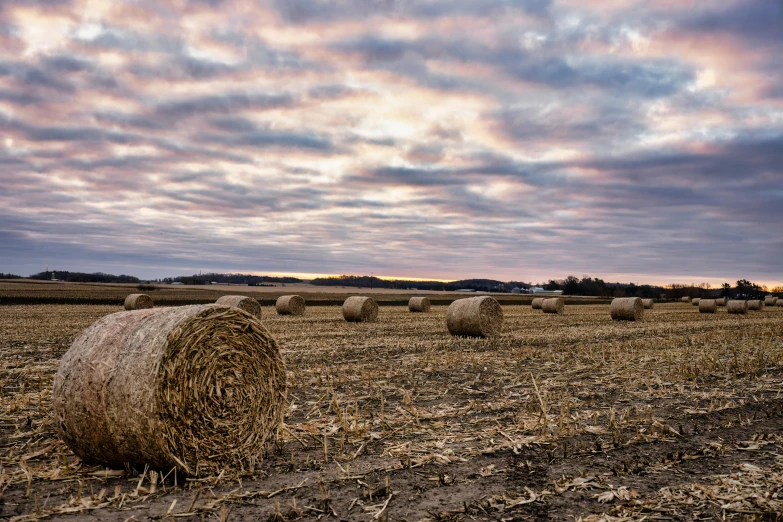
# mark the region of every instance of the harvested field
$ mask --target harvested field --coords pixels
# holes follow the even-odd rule
[[[286,427],[257,468],[239,475],[231,471],[195,480],[142,469],[110,470],[82,464],[59,439],[51,415],[51,384],[60,358],[80,331],[105,315],[123,309],[112,305],[0,305],[0,492],[0,518],[15,520],[175,520],[410,520],[549,520],[678,519],[773,520],[783,509],[783,498],[764,495],[783,487],[783,309],[775,307],[753,315],[702,314],[690,304],[656,304],[642,322],[612,322],[608,305],[569,305],[562,315],[544,315],[525,306],[505,306],[502,335],[488,339],[453,338],[445,327],[445,305],[433,305],[430,314],[410,314],[406,306],[387,306],[376,323],[346,323],[339,305],[309,308],[305,316],[280,316],[266,309],[263,322],[278,342],[286,362],[289,388]]]

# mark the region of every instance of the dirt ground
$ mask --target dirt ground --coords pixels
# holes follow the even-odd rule
[[[445,329],[445,306],[435,306],[429,314],[410,314],[405,307],[383,306],[377,323],[344,323],[338,306],[312,307],[301,317],[278,317],[270,306],[264,309],[263,322],[279,342],[288,367],[289,405],[284,427],[257,470],[239,475],[229,470],[217,477],[188,478],[141,469],[111,470],[83,464],[57,438],[50,415],[51,384],[59,359],[79,332],[101,316],[121,310],[113,305],[0,305],[0,519],[23,520],[328,520],[505,520],[779,520],[783,511],[783,309],[772,308],[742,316],[699,314],[696,306],[658,303],[642,323],[611,322],[607,305],[567,306],[563,316],[545,315],[526,306],[506,306],[503,336],[490,340],[451,338]]]

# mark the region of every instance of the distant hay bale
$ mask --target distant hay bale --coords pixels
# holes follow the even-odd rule
[[[778,298],[773,296],[766,296],[764,301],[766,306],[775,306],[778,300]]]
[[[275,306],[276,310],[279,315],[290,315],[299,316],[304,314],[306,307],[304,298],[298,295],[285,295],[278,298]]]
[[[778,299],[775,306],[778,307],[783,307],[783,299]]]
[[[699,303],[699,313],[716,313],[717,309],[717,305],[716,300],[712,299],[701,299]]]
[[[62,358],[54,382],[52,400],[56,425],[62,440],[85,462],[121,469],[128,463],[142,470],[147,465],[154,470],[169,471],[175,468],[189,475],[212,475],[226,468],[247,469],[261,459],[267,442],[281,425],[286,407],[286,370],[276,342],[257,318],[237,308],[213,304],[151,309],[115,313],[101,318],[79,336]]]
[[[688,296],[686,296],[681,298],[681,302],[685,303],[689,303],[691,302],[691,298]]]
[[[693,298],[691,302],[692,305],[694,306],[698,306],[701,300],[700,298]]]
[[[541,297],[537,298],[532,299],[532,309],[536,309],[538,310],[542,309],[543,301],[544,303],[545,298],[539,298]]]
[[[145,294],[131,294],[126,297],[124,302],[124,306],[125,310],[133,310],[146,309],[153,308],[153,300],[149,295]]]
[[[727,303],[727,312],[730,314],[746,314],[748,310],[748,304],[746,301],[736,300],[728,300]]]
[[[727,299],[725,298],[717,298],[719,299],[715,299],[716,304],[718,307],[722,307],[726,306],[727,302]]]
[[[765,307],[765,302],[760,300],[751,300],[747,301],[748,310],[759,311],[764,311]]]
[[[564,299],[560,298],[548,298],[543,301],[542,308],[543,312],[549,314],[562,314],[564,311]]]
[[[379,308],[377,303],[373,298],[360,296],[350,296],[344,303],[342,307],[344,319],[349,322],[373,322],[377,320],[378,312]]]
[[[610,313],[612,320],[640,321],[643,320],[644,314],[644,306],[641,299],[637,297],[633,297],[629,298],[616,298],[612,300],[610,307]]]
[[[490,296],[478,296],[454,301],[448,307],[446,320],[449,333],[455,336],[480,337],[491,337],[501,334],[503,322],[503,311],[497,300]]]
[[[413,296],[409,299],[408,308],[410,312],[429,312],[431,305],[430,300],[426,297]]]
[[[652,299],[642,299],[643,308],[646,309],[653,309],[654,305],[654,300]]]
[[[256,317],[260,318],[262,314],[262,309],[259,303],[256,299],[250,297],[237,295],[226,295],[228,296],[223,296],[218,299],[215,304],[216,304],[238,308]]]

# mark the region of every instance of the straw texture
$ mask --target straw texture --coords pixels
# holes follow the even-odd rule
[[[642,299],[642,302],[644,309],[653,309],[654,305],[654,300],[652,299]]]
[[[378,304],[373,298],[360,296],[352,296],[347,298],[343,305],[343,315],[345,320],[351,322],[373,322],[377,320],[378,312]]]
[[[306,307],[304,298],[298,295],[287,295],[285,296],[281,296],[277,299],[275,307],[278,314],[281,315],[289,315],[300,316],[304,314]]]
[[[727,312],[730,314],[746,314],[748,310],[748,304],[746,301],[736,300],[729,300],[727,303]]]
[[[719,299],[715,299],[716,305],[720,307],[722,307],[726,306],[727,302],[727,298],[717,298]]]
[[[748,310],[759,311],[763,311],[765,308],[765,302],[760,300],[751,300],[747,301]]]
[[[702,299],[699,303],[699,313],[716,313],[717,309],[717,305],[716,300],[710,299]]]
[[[189,475],[212,474],[225,467],[244,469],[260,460],[267,440],[272,436],[282,421],[286,405],[286,372],[277,344],[257,318],[237,308],[217,305],[196,305],[122,312],[103,317],[82,333],[61,360],[55,379],[52,399],[56,423],[62,440],[84,461],[122,469],[125,463],[165,471],[175,468]]]
[[[544,313],[551,314],[562,314],[564,311],[564,299],[560,298],[546,298],[542,304],[542,309]]]
[[[153,300],[149,295],[145,294],[131,294],[126,297],[124,302],[124,306],[125,310],[131,310],[148,309],[153,308]]]
[[[545,298],[539,298],[541,297],[537,298],[532,299],[532,309],[542,309],[543,301],[544,303]]]
[[[612,320],[640,321],[643,320],[644,314],[644,306],[641,299],[637,297],[633,297],[629,298],[616,298],[612,300],[610,307],[610,313]]]
[[[500,334],[503,323],[503,311],[497,300],[490,296],[481,296],[456,300],[448,307],[446,320],[449,333],[456,336],[483,337],[492,337]]]
[[[414,296],[409,299],[408,308],[410,312],[423,312],[425,313],[430,311],[431,305],[430,300],[426,297]]]
[[[227,295],[219,298],[216,302],[216,304],[238,308],[256,317],[260,318],[262,314],[262,309],[259,303],[256,299],[250,297],[238,295]]]

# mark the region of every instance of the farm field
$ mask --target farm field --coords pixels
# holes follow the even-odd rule
[[[461,521],[466,520],[775,520],[783,508],[783,308],[772,308],[742,316],[702,314],[691,304],[658,304],[638,323],[610,321],[608,304],[568,305],[563,315],[546,315],[527,306],[504,306],[503,336],[487,340],[450,337],[445,328],[446,305],[434,306],[429,314],[411,314],[403,306],[383,306],[377,323],[345,323],[339,306],[310,307],[303,317],[281,317],[265,305],[262,321],[279,343],[287,365],[289,405],[284,428],[256,470],[189,479],[142,470],[111,470],[82,464],[58,439],[50,413],[51,384],[60,358],[77,335],[101,316],[122,310],[119,306],[94,304],[1,304],[8,288],[0,287],[0,518],[15,520],[341,520]]]

